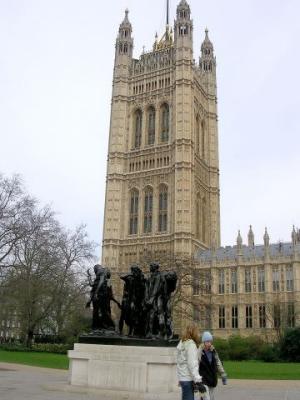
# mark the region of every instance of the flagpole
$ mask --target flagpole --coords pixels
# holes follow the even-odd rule
[[[166,15],[166,24],[168,27],[169,23],[169,0],[167,0],[166,5],[167,9],[166,12],[167,10]]]

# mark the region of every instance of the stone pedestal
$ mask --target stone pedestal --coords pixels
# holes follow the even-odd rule
[[[69,351],[68,355],[70,360],[69,375],[70,385],[83,386],[90,388],[95,388],[110,392],[113,398],[124,398],[124,394],[128,394],[127,398],[142,399],[173,399],[176,392],[176,397],[179,390],[177,385],[175,347],[169,347],[122,346],[114,345],[109,345],[78,343],[74,345],[74,350]]]

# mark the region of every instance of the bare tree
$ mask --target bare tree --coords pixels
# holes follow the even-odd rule
[[[265,313],[266,321],[268,321],[270,326],[275,333],[275,337],[278,342],[282,339],[287,329],[295,326],[295,321],[297,318],[298,314],[293,301],[286,302],[282,297],[281,293],[278,293],[273,299],[271,303],[267,303],[265,306]]]
[[[66,232],[55,219],[53,211],[48,207],[41,209],[32,206],[31,212],[26,221],[26,235],[20,238],[14,250],[15,263],[6,278],[6,294],[15,307],[20,325],[21,334],[27,346],[31,345],[34,334],[38,333],[44,326],[54,333],[59,334],[68,318],[72,318],[71,314],[80,311],[75,307],[84,290],[81,278],[82,269],[87,261],[91,260],[95,245],[88,240],[83,226],[79,227],[74,233]],[[84,302],[82,300],[82,310]]]
[[[53,318],[56,322],[57,334],[62,335],[70,321],[83,312],[85,306],[86,300],[85,296],[87,284],[86,283],[86,270],[89,263],[95,260],[94,253],[96,244],[88,240],[84,224],[76,228],[75,232],[66,231],[62,231],[59,240],[57,251],[59,252],[61,267],[59,272],[60,276],[58,277],[59,283],[55,297],[53,307]]]
[[[35,204],[35,200],[24,192],[24,189],[20,178],[17,174],[11,178],[6,178],[0,174],[0,282],[9,267],[14,265],[15,257],[14,249],[18,242],[27,234],[26,227],[27,229],[26,222],[27,218]]]

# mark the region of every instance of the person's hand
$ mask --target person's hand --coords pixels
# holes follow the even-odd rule
[[[227,385],[227,375],[225,374],[226,375],[222,375],[221,380],[222,378],[222,383],[223,385]]]
[[[206,392],[206,388],[204,384],[200,382],[196,382],[195,385],[195,390],[199,392],[201,394],[207,393]]]

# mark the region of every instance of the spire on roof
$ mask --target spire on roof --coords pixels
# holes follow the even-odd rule
[[[172,27],[171,30],[167,24],[165,32],[160,40],[158,40],[158,36],[156,32],[155,39],[155,41],[153,46],[153,50],[158,50],[169,47],[173,46],[173,36]]]
[[[238,230],[238,235],[236,241],[238,247],[240,248],[242,245],[242,238],[240,232],[240,230]]]
[[[250,247],[254,247],[254,234],[252,230],[252,226],[250,224],[248,235],[248,246]]]
[[[122,23],[126,23],[124,24],[129,23],[130,23],[128,17],[128,15],[129,11],[127,7],[125,10],[125,15],[124,19]]]
[[[203,42],[202,43],[201,47],[202,57],[205,53],[205,55],[209,55],[213,56],[213,49],[214,51],[213,45],[209,38],[208,33],[209,32],[207,27],[206,26],[205,33],[205,38]],[[208,52],[204,50],[211,50]]]
[[[128,18],[128,15],[129,11],[126,7],[125,12],[125,16],[123,20],[120,25],[119,29],[119,33],[120,33],[124,30],[127,29],[131,34],[132,28],[131,24]]]
[[[201,55],[199,61],[199,66],[202,71],[207,72],[211,72],[215,70],[216,65],[216,61],[214,55],[214,50],[213,45],[209,38],[208,34],[208,30],[206,27],[205,32],[205,38],[201,46]]]
[[[267,247],[269,246],[269,239],[270,241],[269,235],[267,231],[267,227],[265,227],[265,231],[263,239],[264,239],[264,246]]]
[[[295,231],[295,227],[293,224],[293,228],[291,236],[292,240],[292,244],[295,245],[297,244],[297,235],[298,237],[296,230]]]
[[[116,48],[117,54],[121,56],[125,55],[131,57],[132,57],[133,42],[133,38],[131,37],[132,31],[132,27],[130,22],[128,18],[128,14],[129,12],[127,8],[125,11],[125,16],[119,27],[119,32],[117,37]]]

